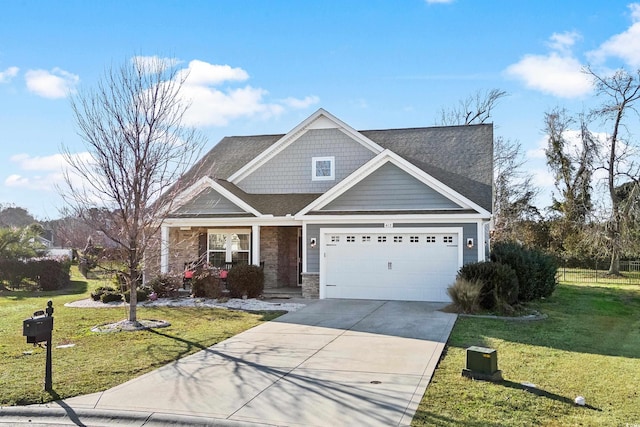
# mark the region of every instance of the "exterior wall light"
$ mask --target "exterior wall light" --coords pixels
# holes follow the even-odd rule
[[[311,248],[315,248],[317,244],[317,242],[316,238],[311,238],[310,241],[310,246]]]
[[[474,239],[472,238],[467,238],[467,247],[470,248],[470,249],[474,247]]]

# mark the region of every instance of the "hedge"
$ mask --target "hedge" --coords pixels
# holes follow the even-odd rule
[[[4,259],[0,260],[0,282],[5,284],[14,289],[27,288],[35,288],[42,291],[48,291],[60,289],[70,284],[70,270],[71,262],[66,258],[60,259],[40,258],[23,261],[15,259]]]

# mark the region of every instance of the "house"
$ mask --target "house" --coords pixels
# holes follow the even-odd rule
[[[223,267],[231,263],[250,263],[264,266],[265,289],[299,286],[305,298],[335,298],[450,301],[446,291],[462,264],[484,260],[487,255],[488,228],[492,205],[492,167],[493,127],[489,124],[457,126],[358,131],[321,108],[285,135],[224,137],[179,180],[183,189],[174,199],[175,205],[161,225],[161,272],[180,271],[185,264],[201,256],[213,265]]]

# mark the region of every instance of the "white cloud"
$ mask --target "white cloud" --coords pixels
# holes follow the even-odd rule
[[[506,70],[506,74],[522,81],[527,87],[556,96],[567,98],[577,97],[588,94],[592,89],[592,83],[588,76],[582,72],[583,66],[577,59],[570,55],[553,52],[548,55],[527,55],[518,62],[509,66]]]
[[[55,68],[50,71],[42,70],[28,70],[25,76],[27,87],[30,91],[40,96],[51,99],[62,98],[75,91],[75,87],[79,81],[79,76],[68,72],[59,68]]]
[[[256,116],[266,119],[283,114],[287,108],[302,109],[319,102],[319,98],[311,95],[301,99],[291,97],[275,102],[269,102],[265,100],[269,94],[267,90],[249,85],[238,87],[232,87],[233,83],[244,82],[249,79],[249,74],[241,68],[224,65],[217,65],[198,60],[192,60],[186,69],[178,71],[178,79],[188,73],[180,94],[191,104],[185,116],[185,123],[194,126],[225,126],[232,120],[244,117],[252,117]]]
[[[17,174],[13,174],[8,176],[5,180],[5,185],[9,187],[27,187],[29,182],[29,180],[28,179]]]
[[[164,66],[164,68],[171,67],[178,65],[181,61],[177,59],[173,58],[168,58],[156,56],[135,56],[131,58],[131,62],[141,67],[142,69],[149,70],[153,69],[155,66],[160,64]]]
[[[53,174],[40,175],[36,175],[28,177],[17,174],[12,174],[5,179],[5,187],[22,188],[30,190],[35,190],[54,191],[56,183],[63,182],[63,175],[60,173],[51,173]]]
[[[182,72],[188,72],[188,76],[186,80],[187,84],[196,86],[201,85],[218,85],[227,81],[246,81],[249,77],[247,72],[241,68],[233,68],[228,65],[217,65],[198,60],[192,60],[189,64],[188,68]]]
[[[612,57],[621,59],[630,66],[634,68],[640,67],[640,3],[633,3],[628,6],[631,12],[632,24],[626,31],[611,37],[606,41],[597,49],[586,54],[589,60],[600,64],[605,62],[608,58]]]
[[[535,145],[535,148],[526,151],[526,159],[546,159],[545,149],[547,148],[548,135],[545,135],[539,139]]]
[[[581,35],[574,31],[570,32],[558,33],[553,33],[549,40],[548,45],[552,50],[560,52],[569,53],[571,49],[577,40],[581,39]]]
[[[26,154],[17,154],[10,158],[11,162],[16,163],[23,170],[37,170],[41,171],[54,170],[61,170],[62,166],[66,166],[66,162],[64,158],[61,154],[57,154],[49,156],[40,157],[40,156],[33,157]]]
[[[297,109],[303,109],[315,104],[319,103],[319,97],[315,96],[307,96],[302,99],[300,99],[289,97],[280,101],[286,106]]]
[[[12,174],[7,177],[4,182],[5,186],[16,188],[23,188],[31,190],[36,190],[55,191],[56,187],[64,184],[64,176],[65,170],[71,171],[63,155],[57,154],[46,156],[32,156],[24,153],[15,155],[10,157],[10,161],[15,164],[20,169],[19,173]],[[73,156],[77,157],[83,161],[90,161],[91,157],[88,152],[74,154]],[[70,175],[74,182],[81,181],[71,173]]]
[[[0,71],[0,83],[6,83],[11,82],[12,78],[16,76],[19,70],[19,68],[14,66],[12,66],[3,71]]]

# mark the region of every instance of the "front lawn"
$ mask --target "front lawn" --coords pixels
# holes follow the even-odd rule
[[[548,300],[538,303],[534,307],[549,317],[544,321],[510,321],[461,317],[457,321],[441,361],[413,420],[413,426],[619,426],[640,425],[640,286],[609,283],[588,284],[562,283]],[[465,365],[466,347],[477,345],[495,348],[498,354],[498,368],[502,370],[505,381],[498,383],[471,380],[460,376]],[[587,407],[574,405],[574,397],[585,396]],[[533,383],[536,388],[529,388],[521,383]]]
[[[158,367],[205,348],[265,321],[276,317],[282,313],[256,314],[221,309],[201,308],[175,308],[159,307],[138,309],[138,319],[162,319],[171,323],[170,327],[147,331],[96,334],[89,330],[99,324],[115,322],[127,318],[127,308],[104,308],[96,309],[63,307],[65,303],[89,297],[90,292],[98,286],[111,284],[100,280],[86,280],[77,274],[77,270],[72,268],[72,289],[48,293],[0,292],[0,405],[10,405],[38,403],[105,390]],[[28,344],[22,334],[22,321],[35,311],[43,309],[50,298],[54,305],[53,361],[53,394],[43,391],[45,364],[45,349]],[[66,344],[75,344],[68,348],[54,348]]]

